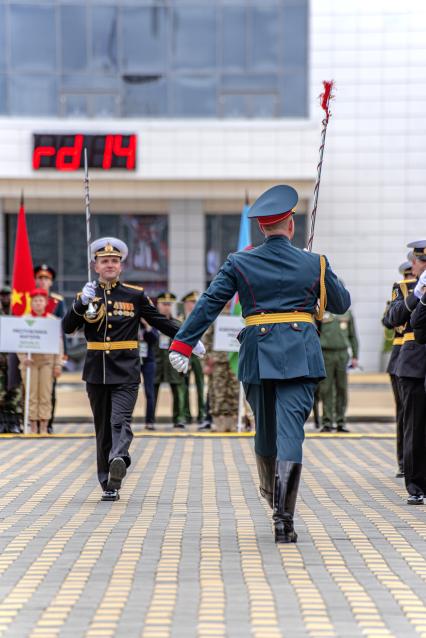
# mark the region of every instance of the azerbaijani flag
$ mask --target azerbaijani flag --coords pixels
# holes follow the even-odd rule
[[[240,222],[238,245],[237,250],[239,251],[244,250],[248,250],[252,248],[251,239],[251,231],[250,220],[248,217],[248,213],[250,208],[247,196],[242,210]],[[231,315],[237,316],[241,315],[241,306],[239,301],[238,292],[231,301]],[[229,354],[229,362],[232,372],[237,376],[238,366],[238,352],[233,352]]]

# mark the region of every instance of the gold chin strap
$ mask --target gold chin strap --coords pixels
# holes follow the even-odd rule
[[[319,302],[317,307],[317,311],[315,317],[318,321],[322,321],[324,314],[325,309],[327,302],[327,296],[325,283],[326,261],[325,256],[321,254],[320,259],[320,291]]]

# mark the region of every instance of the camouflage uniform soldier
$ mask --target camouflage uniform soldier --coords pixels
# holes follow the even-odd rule
[[[358,343],[353,316],[349,309],[347,312],[341,315],[336,315],[326,312],[320,325],[320,341],[326,369],[327,378],[321,381],[319,388],[320,398],[323,404],[322,432],[330,432],[335,418],[338,432],[346,432],[350,431],[345,427],[347,400],[347,366],[349,358],[348,349],[352,352],[351,367],[357,367],[358,351]]]
[[[212,324],[202,339],[206,349],[205,371],[208,376],[208,391],[209,395],[210,409],[216,429],[220,432],[229,431],[236,431],[237,427],[239,395],[239,383],[237,378],[230,368],[228,354],[227,352],[213,351],[213,344],[214,328]]]

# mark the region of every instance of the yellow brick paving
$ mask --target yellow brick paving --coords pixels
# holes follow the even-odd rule
[[[349,538],[364,560],[367,568],[389,591],[400,606],[406,617],[421,636],[426,636],[426,607],[424,613],[412,614],[411,607],[420,608],[424,603],[414,590],[401,580],[377,550],[358,524],[349,517],[347,513],[328,497],[324,489],[317,486],[312,478],[312,488],[317,492],[322,492],[322,504],[339,522]],[[362,501],[348,485],[343,482],[339,475],[343,470],[352,477],[361,488],[363,477],[353,470],[336,455],[326,448],[325,444],[318,444],[319,448],[330,461],[329,465],[322,471],[329,476],[331,483],[343,492],[348,502],[356,506],[377,528],[395,548],[406,561],[411,554],[418,556],[423,564],[421,557],[414,548],[409,548],[395,528],[387,524],[381,515],[371,507],[365,507]],[[321,463],[309,452],[307,456],[310,463],[319,467]],[[381,626],[377,623],[377,635],[384,635]],[[416,565],[411,563],[412,569],[422,575],[422,570],[417,570]],[[359,624],[365,627],[368,621],[359,619]],[[397,546],[396,540],[402,541],[402,548]],[[349,452],[345,449],[344,453],[350,456]],[[309,481],[309,475],[307,470],[308,477],[304,480]],[[338,472],[331,468],[338,468]]]
[[[309,634],[317,636],[328,637],[336,635],[329,616],[324,598],[314,583],[304,562],[302,554],[296,543],[286,546],[279,546],[278,549],[285,572],[296,593],[301,609],[304,622]],[[252,450],[245,441],[243,445],[243,451],[246,462],[250,469],[253,481],[253,486],[256,490],[259,482]],[[264,499],[262,503],[267,515],[271,518],[271,509]]]
[[[93,531],[90,539],[67,575],[58,592],[38,621],[31,634],[31,638],[56,638],[62,626],[72,609],[81,597],[90,575],[91,571],[103,552],[114,526],[121,516],[125,506],[122,502],[115,504],[114,516],[107,515]],[[114,630],[120,614],[120,608],[116,605],[112,608],[109,604],[109,597],[115,593],[115,604],[118,600],[117,582],[124,567],[126,574],[125,580],[126,588],[131,586],[130,573],[133,562],[133,556],[129,556],[130,546],[138,529],[135,524],[129,532],[128,540],[125,544],[115,569],[107,591],[96,613],[91,629],[96,635],[96,630],[107,626],[111,629],[108,635],[114,635]],[[134,493],[138,479],[152,455],[155,446],[155,442],[150,442],[140,458],[123,490],[123,498],[130,498]],[[136,552],[140,551],[139,535],[136,545]]]
[[[14,539],[3,548],[0,558],[0,576],[18,560],[20,556],[30,544],[34,542],[35,538],[54,521],[54,519],[62,514],[70,503],[75,494],[75,489],[84,485],[92,472],[88,470],[74,482],[72,487],[67,488],[59,501],[55,501],[47,511],[36,519],[27,530]],[[3,534],[20,520],[32,513],[49,495],[58,485],[68,477],[88,458],[90,451],[86,450],[80,457],[77,453],[77,459],[68,465],[64,466],[62,470],[46,483],[24,503],[17,510],[15,515],[5,518],[0,525],[0,534]],[[48,466],[51,472],[53,466],[57,466],[56,462]],[[69,456],[64,453],[64,460]]]
[[[198,613],[198,625],[197,629],[199,638],[221,637],[226,636],[225,613],[225,606],[226,600],[222,569],[222,556],[220,538],[220,524],[217,500],[216,479],[215,468],[213,460],[212,440],[206,440],[203,449],[202,503],[203,521],[201,530],[200,557],[200,601]]]
[[[230,440],[223,439],[222,443],[224,460],[228,476],[228,482],[233,488],[229,491],[237,522],[237,536],[241,557],[241,565],[249,600],[252,631],[254,638],[279,638],[282,634],[278,622],[274,595],[263,568],[261,556],[252,519],[242,487],[237,466],[233,456]]]
[[[3,439],[0,454],[2,490],[0,528],[0,636],[38,638],[103,637],[150,638],[242,636],[234,620],[232,587],[245,588],[252,636],[256,638],[358,636],[377,637],[426,636],[426,532],[424,508],[405,506],[403,481],[391,477],[395,467],[393,439],[312,438],[305,445],[305,464],[297,521],[300,543],[276,548],[273,543],[270,508],[258,497],[256,469],[250,437],[151,437],[136,440],[133,464],[118,503],[100,503],[93,459],[93,441],[87,438],[22,440]],[[197,579],[199,598],[191,602],[197,620],[186,628],[175,625],[179,599],[184,601],[188,578]],[[198,553],[199,567],[190,573],[185,570],[185,535],[189,521],[199,520],[200,543],[191,550]],[[129,612],[132,591],[145,577],[147,547],[158,546],[151,582],[143,586],[144,605]],[[221,531],[224,511],[234,513],[237,544],[228,547]],[[190,499],[197,464],[201,463],[200,517],[191,516],[195,498]],[[224,552],[236,551],[241,579],[229,582],[230,572],[224,568]],[[93,572],[100,569],[106,578],[103,588],[93,596]],[[139,486],[149,466],[151,475],[142,500]],[[218,479],[225,481],[230,497],[218,496]],[[168,516],[160,535],[157,520],[159,509]],[[167,480],[173,459],[178,459],[172,484]],[[224,463],[225,475],[218,476],[217,455]],[[283,597],[281,584],[294,592],[294,597]],[[108,555],[111,543],[115,552],[112,560]],[[248,471],[251,484],[242,483]]]
[[[141,634],[142,638],[165,638],[171,635],[171,626],[173,613],[175,608],[179,584],[178,572],[181,558],[183,533],[186,522],[188,493],[190,484],[191,465],[194,443],[188,439],[185,443],[175,489],[169,523],[166,529],[162,542],[161,553],[155,577],[154,587],[149,607],[144,622],[144,627]]]

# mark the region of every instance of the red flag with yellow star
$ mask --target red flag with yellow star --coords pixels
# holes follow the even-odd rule
[[[13,315],[19,316],[30,312],[30,292],[35,286],[35,281],[33,271],[33,264],[27,229],[24,204],[24,199],[22,194],[18,218],[14,255],[12,286],[11,310]]]

